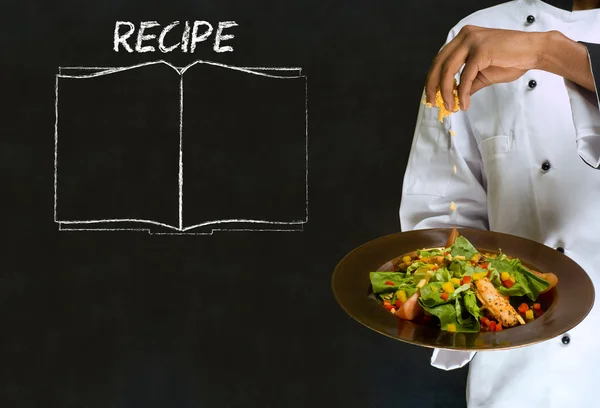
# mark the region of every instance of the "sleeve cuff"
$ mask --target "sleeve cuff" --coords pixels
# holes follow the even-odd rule
[[[596,169],[600,169],[600,103],[598,91],[600,87],[600,44],[593,44],[582,42],[587,48],[590,66],[594,80],[596,93],[592,92],[570,81],[565,80],[572,110],[572,116],[576,132],[577,151],[581,159],[589,166]]]
[[[476,352],[455,351],[451,350],[434,349],[431,359],[431,365],[436,368],[448,371],[464,367],[468,363],[472,360],[476,353]]]
[[[600,95],[597,90],[600,89],[600,44],[595,44],[584,42],[580,42],[587,47],[588,56],[590,64],[590,68],[594,82],[595,88],[596,104],[598,109],[600,109]]]

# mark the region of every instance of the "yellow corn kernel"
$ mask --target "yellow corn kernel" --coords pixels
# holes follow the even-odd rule
[[[454,285],[456,285],[460,286],[460,279],[456,278],[452,278],[451,280]]]
[[[410,260],[412,260],[410,256],[404,256],[402,259],[402,260],[404,263],[408,263],[412,261]]]
[[[501,279],[502,281],[506,281],[510,279],[511,278],[509,273],[507,272],[502,272],[501,275]]]
[[[457,331],[456,326],[455,324],[448,324],[447,327],[447,331],[451,332],[455,332]]]
[[[455,256],[452,258],[458,260],[462,260],[464,261],[466,259],[465,256]]]
[[[534,319],[534,315],[533,310],[530,309],[526,311],[525,316],[527,320],[532,320]]]
[[[470,262],[471,261],[475,263],[478,263],[481,257],[482,256],[478,253],[474,255],[470,258]]]
[[[403,303],[407,301],[407,295],[405,291],[403,290],[398,290],[396,293],[396,295],[397,299],[401,301]]]
[[[444,282],[446,283],[442,284],[442,288],[446,293],[450,294],[454,292],[455,290],[454,286],[452,282]]]
[[[392,314],[395,314],[396,310],[395,308],[391,308],[390,311]]]
[[[472,280],[479,280],[485,277],[488,274],[485,272],[478,272],[480,273],[475,273],[471,275]]]
[[[445,117],[450,115],[451,113],[456,112],[460,109],[460,103],[458,95],[458,88],[457,90],[458,84],[455,78],[454,85],[453,93],[454,103],[454,109],[451,111],[446,110],[441,92],[438,87],[435,97],[435,105],[439,110],[438,115],[438,119],[441,123]]]

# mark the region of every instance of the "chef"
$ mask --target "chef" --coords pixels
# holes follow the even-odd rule
[[[421,104],[403,185],[400,218],[402,230],[460,226],[508,233],[540,242],[565,254],[585,269],[592,279],[596,292],[600,295],[600,109],[597,90],[600,81],[600,1],[562,1],[516,0],[476,12],[459,22],[450,32],[446,42],[429,71],[424,98],[431,103],[439,86],[449,109],[453,110],[452,90],[456,73],[461,109],[439,121],[437,109]],[[599,407],[597,368],[600,364],[600,301],[596,303],[586,319],[569,332],[540,344],[505,351],[473,352],[434,350],[430,361],[433,366],[447,370],[459,368],[470,362],[466,396],[468,407],[586,408]]]

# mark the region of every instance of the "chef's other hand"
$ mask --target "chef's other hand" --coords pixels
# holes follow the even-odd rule
[[[426,90],[426,100],[433,105],[438,86],[448,111],[454,110],[454,78],[464,64],[459,83],[458,94],[462,110],[467,110],[470,104],[470,96],[484,87],[495,84],[515,81],[531,69],[539,69],[559,75],[593,92],[595,91],[593,74],[591,70],[586,46],[570,39],[558,31],[540,32],[528,32],[500,29],[493,29],[467,25],[463,27],[457,36],[443,47],[435,59],[427,75]]]

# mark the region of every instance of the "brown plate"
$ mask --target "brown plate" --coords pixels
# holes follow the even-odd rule
[[[558,277],[559,281],[556,287],[542,296],[549,307],[543,315],[530,323],[498,332],[456,333],[442,331],[438,328],[399,319],[383,308],[374,298],[371,288],[369,272],[389,270],[389,261],[401,255],[419,249],[445,246],[451,228],[419,230],[393,234],[368,242],[349,253],[337,266],[332,278],[332,288],[337,301],[350,316],[368,328],[394,339],[420,346],[443,349],[483,351],[517,348],[542,342],[561,335],[577,326],[587,315],[593,306],[595,294],[592,282],[587,274],[577,263],[558,251],[533,241],[515,236],[487,231],[468,229],[459,229],[459,233],[469,240],[479,251],[496,252],[500,249],[508,256],[519,258],[524,265],[543,273],[552,272]]]

